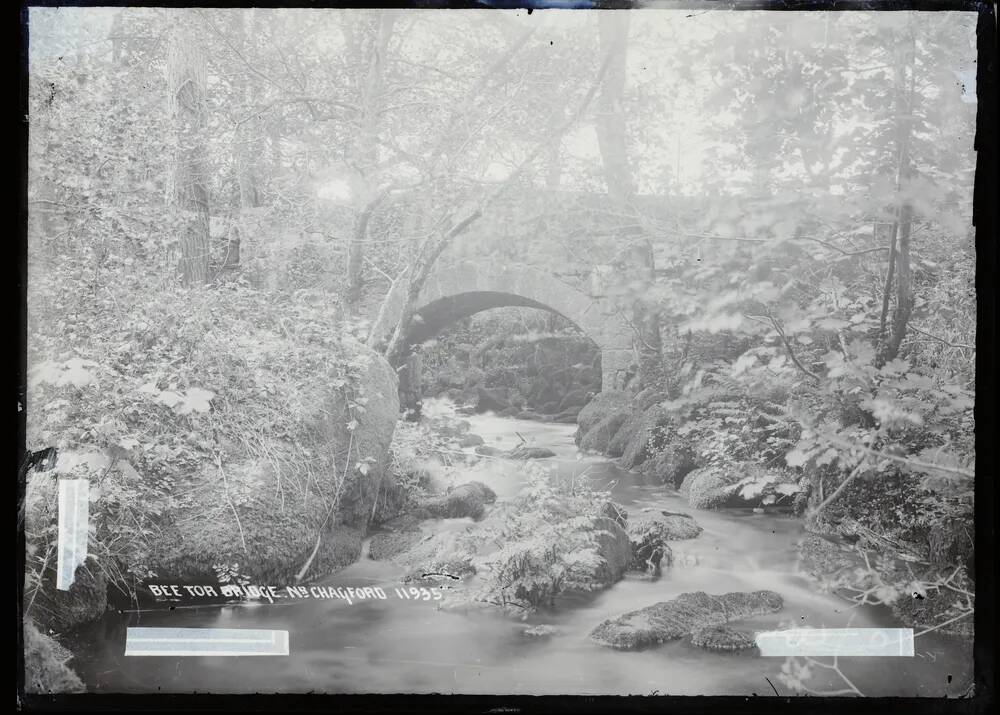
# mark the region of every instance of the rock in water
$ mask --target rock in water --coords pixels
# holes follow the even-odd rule
[[[687,498],[690,505],[695,508],[708,509],[732,506],[742,506],[744,502],[734,496],[735,486],[742,476],[734,471],[720,469],[716,467],[705,467],[689,472],[684,479],[679,491]]]
[[[579,445],[582,450],[599,453],[603,453],[607,450],[609,442],[625,421],[626,415],[620,412],[611,412],[586,433],[579,441]]]
[[[496,501],[496,493],[482,482],[473,481],[454,487],[447,494],[424,501],[420,506],[420,511],[434,518],[460,518],[469,517],[473,519],[478,519],[482,517],[486,505]]]
[[[593,521],[592,527],[596,532],[597,551],[604,561],[587,579],[593,584],[607,586],[620,580],[629,567],[633,554],[632,547],[627,533],[614,519],[604,516],[598,516]]]
[[[685,476],[697,467],[697,456],[688,444],[679,444],[671,443],[665,445],[641,465],[640,472],[643,476],[650,478],[651,482],[667,485],[675,488],[679,488]],[[609,447],[609,454],[613,454]]]
[[[693,645],[709,650],[726,651],[737,651],[755,648],[756,644],[754,639],[749,633],[726,626],[709,626],[696,631],[692,636],[691,641]]]
[[[696,538],[702,533],[703,529],[690,515],[678,512],[661,511],[659,516],[655,517],[657,521],[661,524],[665,534],[664,538],[671,540],[682,540]]]
[[[591,639],[603,645],[622,650],[634,650],[685,637],[710,626],[717,626],[755,616],[776,612],[782,608],[783,601],[780,595],[771,591],[735,592],[714,596],[703,592],[685,593],[672,600],[655,604],[601,623],[590,634]]]
[[[632,438],[643,418],[644,410],[638,409],[634,404],[632,411],[628,413],[625,420],[609,442],[607,449],[607,455],[614,457],[621,457],[627,445]]]
[[[547,448],[521,445],[510,450],[507,454],[510,458],[527,460],[528,459],[537,459],[548,458],[556,456],[555,452]]]
[[[598,394],[578,412],[577,422],[579,426],[576,437],[577,443],[581,440],[586,433],[611,412],[619,412],[626,415],[630,412],[631,399],[629,395],[622,391],[605,391]]]
[[[467,434],[459,439],[459,447],[463,448],[472,447],[476,447],[484,445],[484,441],[481,436],[474,434]]]
[[[670,423],[671,416],[665,409],[658,404],[654,404],[645,410],[639,419],[629,421],[628,425],[623,425],[621,432],[625,432],[620,461],[622,466],[629,469],[639,466],[653,453],[652,444],[654,436],[658,430],[666,430]],[[623,442],[616,433],[614,442],[616,447]]]
[[[477,572],[468,559],[461,558],[442,561],[429,560],[422,565],[411,569],[403,576],[403,583],[425,586],[436,586],[449,587],[465,578],[473,575]]]
[[[805,489],[797,483],[797,477],[781,469],[767,469],[754,463],[739,462],[702,467],[689,472],[684,478],[680,490],[691,506],[702,509],[709,509],[733,507],[759,507],[771,504],[786,504],[790,506],[796,495]]]
[[[501,456],[505,453],[501,450],[499,448],[487,445],[482,445],[475,448],[475,453],[484,456]]]
[[[626,527],[633,549],[633,558],[631,569],[645,571],[654,577],[659,576],[661,563],[665,559],[667,565],[672,564],[672,551],[667,541],[695,538],[702,532],[702,528],[691,517],[684,514],[669,512],[661,512],[657,514],[641,514],[629,519]]]
[[[634,570],[643,571],[655,578],[660,574],[662,559],[666,559],[668,566],[671,562],[672,553],[668,544],[666,531],[663,524],[652,515],[641,514],[629,520],[627,526],[627,530],[633,551],[633,557],[630,568]]]

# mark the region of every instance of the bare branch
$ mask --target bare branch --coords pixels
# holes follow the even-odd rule
[[[958,343],[953,343],[945,339],[930,333],[911,324],[910,324],[908,329],[940,342],[950,347],[967,349],[975,351],[976,347],[973,345]]]

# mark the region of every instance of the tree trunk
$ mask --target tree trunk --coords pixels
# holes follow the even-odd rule
[[[420,254],[409,273],[406,297],[400,318],[386,350],[386,357],[390,364],[399,366],[409,350],[407,336],[416,311],[420,293],[440,255],[451,243],[454,238],[468,229],[482,214],[482,206],[472,211],[456,223],[442,235],[431,237],[423,243]]]
[[[622,101],[625,87],[628,36],[630,15],[628,11],[605,11],[600,13],[599,22],[600,45],[602,53],[608,53],[611,59],[598,98],[597,135],[607,189],[616,209],[625,209],[635,192],[634,180],[628,156],[627,135]]]
[[[898,219],[898,244],[896,250],[896,305],[894,309],[889,337],[882,354],[881,363],[895,359],[898,355],[915,302],[911,278],[911,247],[910,238],[912,223],[912,205],[907,201],[900,207]]]
[[[273,181],[275,177],[279,176],[282,170],[284,162],[284,158],[282,148],[283,128],[282,119],[280,114],[276,114],[271,117],[267,124],[267,130],[269,150],[269,168],[268,175],[269,181]]]
[[[377,13],[365,57],[367,69],[360,99],[361,112],[359,133],[349,161],[361,174],[363,185],[374,189],[374,173],[377,162],[377,141],[380,115],[384,107],[383,93],[388,46],[397,16],[396,10],[380,9]],[[349,304],[357,302],[361,295],[363,283],[364,255],[368,224],[378,200],[372,195],[361,197],[362,204],[355,218],[355,224],[349,238],[346,277],[346,299]]]
[[[240,102],[240,121],[233,133],[232,159],[238,191],[238,204],[236,208],[236,215],[225,250],[223,267],[230,268],[239,266],[242,243],[248,234],[248,211],[261,205],[257,162],[264,146],[262,120],[255,113],[256,99],[253,85],[241,74],[234,79],[234,91]],[[253,9],[245,10],[234,10],[234,41],[244,56],[252,58],[254,37],[248,37],[246,16],[250,15],[252,28],[256,25]]]
[[[911,22],[908,53],[901,48],[897,50],[895,65],[896,102],[897,192],[900,198],[896,211],[896,220],[893,225],[890,249],[890,268],[887,274],[880,331],[885,324],[894,268],[896,289],[896,304],[894,308],[888,337],[881,345],[876,358],[876,365],[880,367],[898,356],[915,302],[911,276],[911,234],[913,215],[913,207],[907,195],[912,177],[911,145],[915,91],[915,34]],[[909,87],[907,88],[907,69],[909,69]]]
[[[205,134],[207,122],[207,86],[206,65],[200,46],[194,39],[190,21],[184,18],[176,24],[171,33],[166,65],[171,108],[177,136],[178,146],[174,162],[172,199],[178,214],[177,220],[180,248],[179,268],[183,284],[187,286],[206,283],[209,279],[210,225],[208,180],[209,174]]]
[[[124,25],[124,16],[125,10],[121,9],[114,16],[109,34],[109,38],[112,44],[112,63],[117,66],[122,63],[124,56],[124,38],[125,34]]]
[[[634,210],[630,203],[637,189],[629,159],[627,129],[623,105],[626,76],[629,25],[630,15],[628,11],[603,11],[599,17],[599,33],[601,52],[610,54],[610,64],[602,85],[598,101],[597,136],[608,193],[613,208],[622,223],[627,224]],[[655,274],[655,265],[651,242],[643,239],[624,252],[624,259],[627,263],[635,287],[632,310],[638,345],[640,380],[645,383],[653,381],[659,371],[661,347],[658,310],[645,299],[645,294],[652,286]],[[624,226],[619,232],[622,242],[635,242],[635,229]]]
[[[422,404],[422,360],[419,353],[411,349],[406,357],[404,365],[397,372],[399,379],[399,394],[401,407],[407,421],[418,421],[420,417]]]

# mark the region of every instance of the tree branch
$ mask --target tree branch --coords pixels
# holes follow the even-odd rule
[[[421,246],[416,263],[410,277],[403,312],[386,349],[385,355],[391,364],[396,364],[402,357],[406,335],[413,317],[415,303],[434,264],[453,239],[465,231],[482,216],[486,206],[501,195],[549,145],[552,139],[565,133],[579,118],[590,104],[598,89],[610,63],[612,55],[608,54],[584,99],[567,120],[546,134],[522,162],[506,179],[479,201],[476,207],[439,237],[431,237]],[[442,217],[441,224],[447,223],[454,215]]]
[[[969,349],[973,351],[977,349],[974,345],[970,345],[958,343],[952,343],[945,339],[925,331],[911,324],[908,325],[909,329],[940,342],[950,347]]]
[[[825,433],[816,432],[818,436],[830,443],[845,449],[862,451],[868,454],[922,470],[933,470],[971,479],[975,478],[974,473],[962,468],[923,462],[906,457],[896,455],[886,452],[874,450],[868,447],[847,441]]]
[[[800,361],[796,355],[783,329],[778,321],[769,313],[765,317],[774,328],[778,334],[784,346],[789,357],[793,363],[799,370],[812,379],[818,384],[822,382],[822,378],[818,375],[807,369]],[[753,320],[761,321],[754,316],[745,316]]]
[[[863,473],[864,469],[867,465],[867,458],[860,460],[859,463],[837,488],[812,511],[813,518],[820,513],[830,504],[835,501],[846,488],[851,483],[859,476]]]
[[[799,240],[806,240],[818,243],[826,247],[836,251],[847,257],[854,256],[883,251],[890,250],[887,246],[879,246],[871,248],[852,251],[845,250],[829,242],[815,237],[807,236],[800,236]]]

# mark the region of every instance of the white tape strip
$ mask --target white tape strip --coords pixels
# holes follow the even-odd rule
[[[56,586],[58,590],[69,590],[74,581],[76,568],[86,560],[88,543],[90,482],[84,478],[74,480],[59,480],[57,573]]]
[[[914,656],[913,630],[909,628],[806,628],[764,632],[756,635],[756,643],[762,656]]]
[[[288,631],[278,630],[194,628],[131,628],[127,629],[125,656],[272,656],[276,655],[287,656],[289,652]]]

